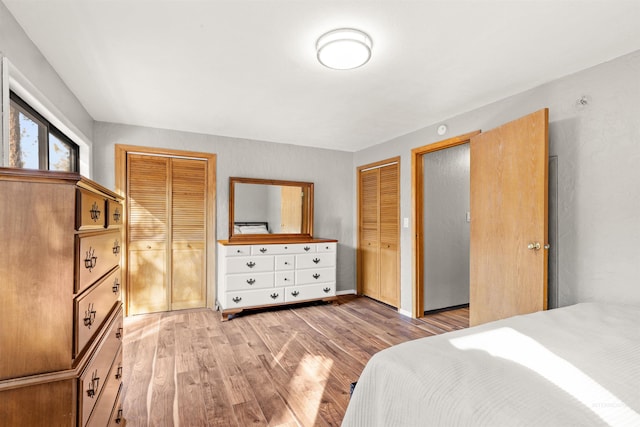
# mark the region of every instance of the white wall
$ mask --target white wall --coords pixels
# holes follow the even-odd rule
[[[50,121],[78,143],[83,151],[81,155],[85,156],[81,161],[87,162],[82,171],[88,176],[91,171],[91,143],[90,139],[93,133],[93,119],[66,85],[10,13],[4,4],[0,2],[0,56],[8,59],[11,64],[11,70],[3,70],[3,87],[7,89],[9,74],[13,77],[19,77],[20,83],[24,85],[34,99],[27,98],[24,93],[19,94]],[[2,93],[3,98],[8,100],[8,94]],[[47,108],[52,111],[42,111]],[[50,113],[57,117],[52,117]]]
[[[228,193],[230,176],[314,182],[314,237],[338,239],[337,291],[355,290],[355,259],[353,210],[354,190],[353,153],[346,152],[208,135],[97,122],[94,127],[95,180],[109,188],[115,188],[114,167],[115,144],[133,145],[212,153],[217,155],[216,231],[218,240],[228,239]]]
[[[479,129],[488,130],[544,107],[550,108],[550,155],[557,155],[558,181],[558,271],[559,305],[588,301],[640,302],[640,224],[640,107],[640,51],[625,56],[446,120],[449,130],[444,137],[436,134],[438,123],[354,154],[354,166],[361,165],[395,156],[401,155],[401,217],[411,217],[411,149]],[[411,236],[412,230],[403,228],[401,239],[401,309],[411,311]],[[577,102],[586,96],[587,106]]]

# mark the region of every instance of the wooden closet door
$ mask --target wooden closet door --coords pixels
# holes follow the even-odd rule
[[[206,303],[206,187],[206,162],[202,160],[171,158],[171,233],[172,241],[171,264],[172,268],[171,293],[171,309],[179,309],[204,307]]]
[[[169,284],[167,267],[168,263],[169,214],[168,203],[170,197],[169,190],[170,162],[168,158],[164,157],[129,154],[127,171],[128,175],[127,199],[128,203],[128,270],[129,314],[138,314],[169,310]]]
[[[379,169],[380,202],[379,219],[379,271],[380,291],[379,300],[395,307],[399,305],[398,267],[399,241],[399,168],[397,163]]]
[[[361,269],[360,274],[361,286],[362,292],[366,295],[376,299],[380,299],[379,272],[379,198],[380,177],[379,168],[366,171],[360,173],[360,216],[359,220],[360,226],[360,265]]]

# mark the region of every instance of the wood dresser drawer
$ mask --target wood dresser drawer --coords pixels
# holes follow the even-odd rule
[[[120,231],[111,231],[106,233],[94,234],[85,234],[76,236],[76,293],[80,293],[86,288],[109,271],[120,264],[122,239]]]
[[[122,390],[122,385],[121,385],[110,417],[108,427],[122,427],[127,424],[123,416],[123,410],[122,397],[123,399]]]
[[[87,426],[94,427],[103,427],[107,426],[114,408],[118,394],[120,390],[122,382],[123,369],[122,362],[122,348],[120,348],[112,365],[102,391],[90,416]]]
[[[88,420],[108,379],[108,375],[115,359],[121,347],[121,341],[122,333],[118,334],[118,328],[121,327],[121,314],[119,314],[109,326],[109,328],[97,350],[80,376],[79,381],[78,397],[79,401],[78,405],[80,426],[85,426]]]
[[[74,330],[75,334],[74,353],[74,357],[77,357],[100,329],[102,325],[114,307],[120,300],[121,269],[117,267],[92,288],[75,299],[74,308],[75,321]]]
[[[104,229],[106,222],[106,200],[104,196],[84,189],[77,189],[76,204],[77,204],[76,221],[76,230]]]
[[[111,199],[107,199],[107,206],[106,213],[107,211],[106,220],[106,228],[117,228],[122,226],[124,217],[123,214],[123,205],[119,202]]]

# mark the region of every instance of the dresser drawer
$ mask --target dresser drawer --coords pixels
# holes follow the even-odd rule
[[[122,385],[121,385],[110,417],[108,427],[123,427],[125,424],[125,420],[123,415],[122,394]]]
[[[251,247],[251,255],[281,255],[285,254],[308,253],[316,251],[316,246],[313,244],[297,244],[275,244],[253,245]]]
[[[334,242],[328,242],[330,243],[320,243],[316,244],[317,252],[333,253],[337,252],[336,251],[337,244]]]
[[[234,257],[226,260],[226,272],[230,274],[235,273],[247,273],[260,272],[273,271],[274,267],[274,256],[256,256],[254,257]]]
[[[278,270],[293,270],[295,265],[295,256],[291,255],[281,255],[275,257],[275,269]]]
[[[112,365],[101,393],[91,414],[87,426],[90,427],[103,427],[107,425],[110,420],[122,382],[122,348],[120,348]]]
[[[268,289],[263,289],[252,291],[247,291],[227,292],[224,297],[225,297],[226,308],[232,309],[234,308],[255,306],[275,304],[284,302],[284,295],[283,288],[270,288]]]
[[[239,245],[225,246],[219,245],[218,247],[222,252],[222,256],[247,256],[251,255],[251,246],[247,245]]]
[[[105,227],[106,219],[106,215],[105,211],[106,207],[106,199],[100,195],[84,189],[76,189],[76,229],[78,230],[101,229]]]
[[[335,282],[336,274],[335,268],[314,268],[316,269],[296,270],[295,285],[307,284],[322,283],[331,282]]]
[[[316,268],[329,267],[334,267],[336,263],[336,257],[334,253],[317,253],[315,254],[296,255],[296,269]]]
[[[226,276],[227,291],[249,290],[262,288],[273,287],[274,285],[274,275],[270,272],[265,273],[255,273],[231,275]]]
[[[76,298],[74,302],[74,334],[75,338],[74,349],[74,357],[77,357],[100,329],[102,325],[114,307],[120,300],[120,291],[121,269],[118,267],[87,292]]]
[[[118,228],[122,226],[124,218],[123,213],[123,206],[121,203],[114,200],[107,199],[107,203],[106,228]]]
[[[289,287],[285,288],[285,302],[292,302],[323,298],[335,296],[335,283],[324,283],[326,284],[310,285]]]
[[[109,372],[116,356],[121,347],[121,341],[118,337],[117,329],[120,324],[117,317],[109,327],[108,331],[96,352],[84,370],[79,379],[79,394],[78,399],[79,419],[83,427],[87,422],[109,377]],[[121,318],[121,313],[117,315]]]
[[[76,236],[76,281],[75,292],[79,293],[120,263],[121,249],[121,245],[122,239],[119,231],[106,232],[106,233],[83,235]]]
[[[290,286],[295,284],[295,275],[294,271],[279,271],[275,273],[275,286]]]

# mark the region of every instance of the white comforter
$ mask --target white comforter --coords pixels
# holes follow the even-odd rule
[[[640,426],[640,307],[585,303],[568,307],[516,317],[442,335],[412,341],[381,351],[369,361],[357,383],[343,422],[343,426],[492,426],[590,426],[595,425]]]

